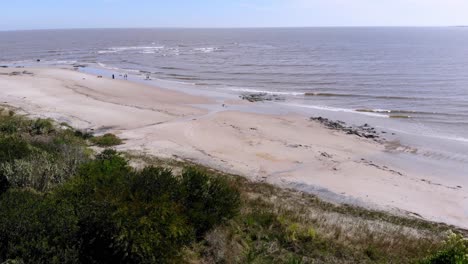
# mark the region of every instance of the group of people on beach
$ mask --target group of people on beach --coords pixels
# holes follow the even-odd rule
[[[145,80],[151,80],[151,76],[150,74],[146,74],[146,76]],[[128,80],[128,75],[126,74],[124,74],[123,77],[124,80]],[[112,74],[112,79],[115,79],[116,78],[115,74]],[[123,75],[118,75],[121,76]]]
[[[127,80],[128,79],[128,75],[126,74],[123,75],[124,80]],[[112,79],[115,79],[115,75],[113,73],[112,75]]]

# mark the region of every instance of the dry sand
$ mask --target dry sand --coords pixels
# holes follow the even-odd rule
[[[178,157],[195,161],[218,169],[243,175],[249,178],[316,193],[325,198],[401,212],[411,215],[468,228],[468,182],[447,182],[442,179],[434,179],[402,170],[397,164],[388,164],[381,159],[387,155],[383,144],[330,130],[315,122],[309,121],[307,117],[295,114],[281,115],[269,115],[231,111],[228,105],[239,102],[229,100],[225,111],[211,111],[195,107],[196,104],[216,104],[212,99],[125,81],[102,78],[70,70],[45,68],[35,69],[0,69],[0,102],[20,108],[30,114],[53,118],[61,122],[66,122],[76,127],[92,129],[98,132],[112,132],[125,139],[126,144],[118,149],[138,151],[162,157]]]

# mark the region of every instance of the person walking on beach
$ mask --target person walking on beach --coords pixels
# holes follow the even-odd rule
[[[127,80],[128,79],[128,75],[126,74],[124,74],[124,79]]]
[[[115,75],[113,73],[112,75],[112,79],[115,79]]]

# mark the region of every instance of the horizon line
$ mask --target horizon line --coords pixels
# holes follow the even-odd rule
[[[59,28],[49,28],[27,29],[0,29],[0,32],[30,31],[39,31],[62,30],[111,30],[134,29],[295,29],[318,28],[435,28],[458,27],[468,27],[468,25],[403,25],[395,26],[385,25],[378,26],[258,26],[236,27],[180,27],[176,26],[154,27],[87,27],[79,28],[81,27]]]

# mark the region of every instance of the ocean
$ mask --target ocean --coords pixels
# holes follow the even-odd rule
[[[139,76],[150,74],[151,78],[162,80],[166,86],[174,86],[203,91],[214,91],[227,94],[262,93],[275,95],[281,100],[269,103],[310,114],[342,119],[354,123],[368,123],[401,136],[400,141],[415,143],[423,156],[438,160],[449,160],[463,172],[468,171],[468,86],[468,27],[441,27],[437,28],[286,28],[264,29],[104,29],[20,31],[0,32],[0,65],[16,66],[27,65],[80,65]]]

